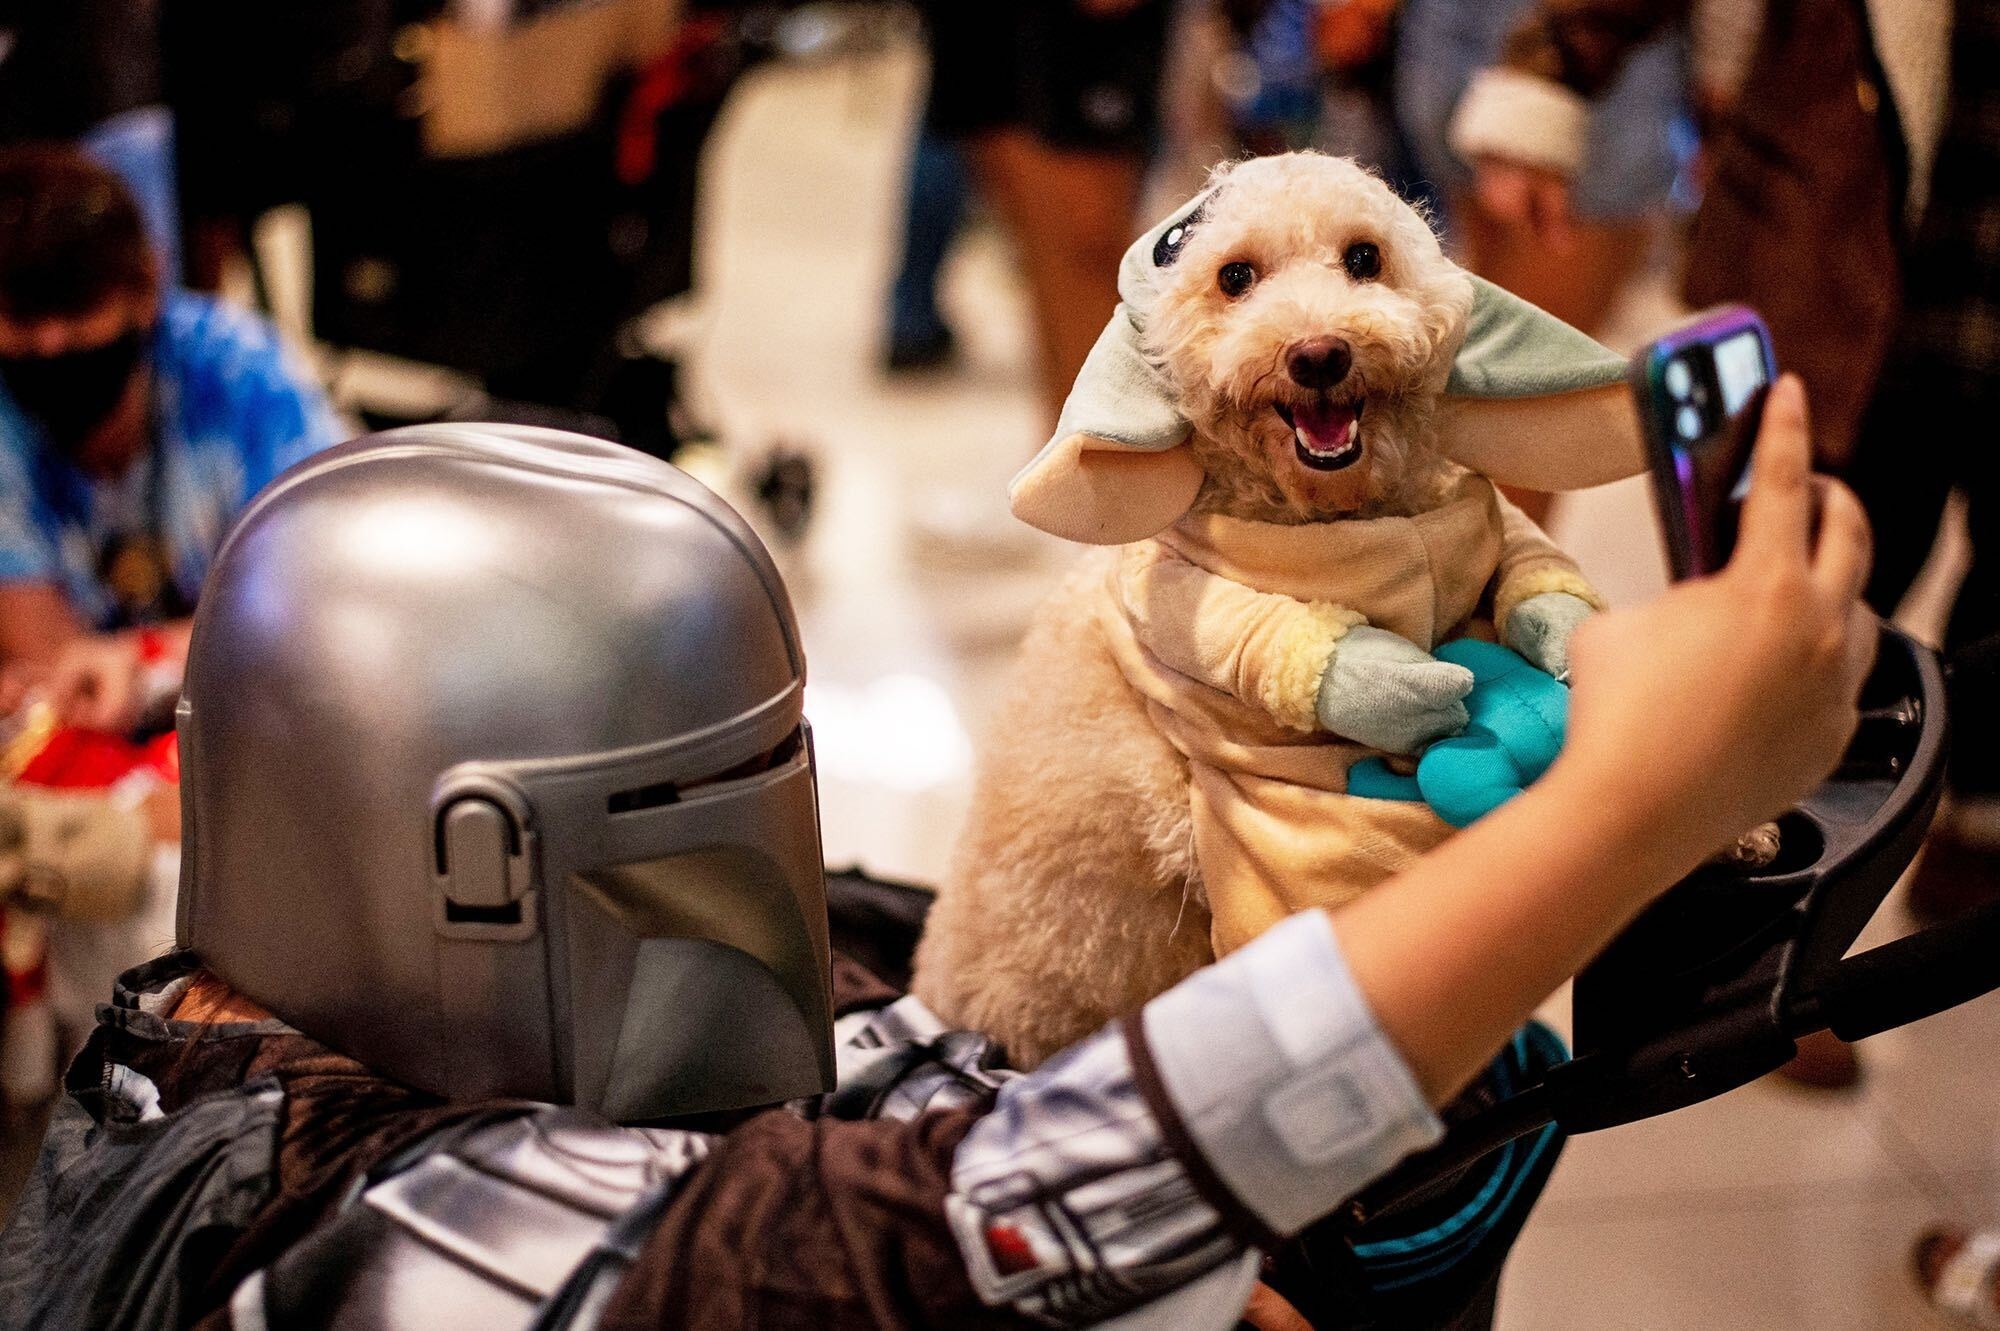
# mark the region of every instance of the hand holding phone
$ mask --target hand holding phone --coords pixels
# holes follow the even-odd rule
[[[1648,446],[1654,495],[1664,530],[1672,576],[1677,580],[1718,571],[1727,563],[1735,543],[1739,507],[1746,488],[1764,397],[1778,370],[1769,335],[1761,319],[1746,306],[1722,306],[1636,352],[1629,373]]]

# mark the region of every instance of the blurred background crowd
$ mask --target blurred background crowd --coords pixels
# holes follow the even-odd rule
[[[1065,554],[1006,516],[1005,479],[1040,444],[1113,303],[1118,260],[1131,238],[1228,157],[1306,147],[1360,158],[1427,211],[1460,262],[1624,350],[1709,303],[1752,303],[1812,395],[1821,465],[1856,486],[1878,530],[1874,605],[1948,647],[2000,632],[2000,500],[1989,420],[2000,401],[2000,2],[1973,0],[1081,0],[780,5],[640,0],[77,0],[61,4],[0,2],[0,776],[0,1077],[10,1194],[67,1054],[118,970],[170,941],[177,860],[171,710],[200,579],[236,511],[289,462],[366,429],[414,421],[494,419],[582,430],[679,461],[732,498],[781,552],[811,653],[829,860],[934,881],[966,795],[971,757],[1013,642]],[[1572,1147],[1511,1268],[1502,1326],[1930,1327],[1927,1285],[1969,1226],[2000,1219],[2000,1015],[1989,1000],[1866,1044],[1809,1049],[1788,1080]],[[1983,716],[1961,725],[1947,810],[1881,928],[1947,915],[2000,893],[2000,730]],[[1563,499],[1519,495],[1616,601],[1644,598],[1663,581],[1651,509],[1638,481]],[[74,869],[58,890],[17,871],[32,838],[60,844]],[[138,819],[150,849],[135,876],[114,831]]]

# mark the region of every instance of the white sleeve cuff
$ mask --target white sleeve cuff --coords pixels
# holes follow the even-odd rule
[[[1444,1128],[1356,986],[1324,912],[1308,909],[1147,1004],[1139,1018],[1146,1053],[1191,1145],[1224,1188],[1269,1231],[1279,1235],[1293,1234],[1337,1207],[1413,1152],[1438,1141]]]
[[[1448,146],[1468,164],[1488,156],[1545,169],[1573,179],[1582,167],[1589,125],[1589,106],[1580,95],[1550,80],[1505,67],[1490,67],[1476,72],[1459,102],[1448,129]]]

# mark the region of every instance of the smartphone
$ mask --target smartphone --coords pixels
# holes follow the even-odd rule
[[[1671,572],[1677,580],[1714,572],[1727,563],[1735,542],[1739,507],[1749,480],[1749,468],[1765,393],[1778,372],[1769,333],[1759,316],[1748,307],[1731,305],[1706,311],[1684,326],[1641,349],[1632,359],[1629,375],[1648,448],[1653,492],[1664,530]]]

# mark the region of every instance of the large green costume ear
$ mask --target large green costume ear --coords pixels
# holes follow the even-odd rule
[[[1440,446],[1445,455],[1496,481],[1542,492],[1581,489],[1641,473],[1647,461],[1626,378],[1626,360],[1572,327],[1476,275],[1474,305],[1438,414]]]
[[[1162,372],[1142,352],[1142,335],[1156,300],[1160,275],[1176,261],[1185,238],[1201,220],[1206,194],[1179,209],[1134,242],[1121,261],[1118,284],[1121,302],[1088,356],[1061,413],[1053,438],[1009,486],[1013,513],[1033,526],[1068,539],[1095,544],[1122,544],[1148,538],[1176,522],[1192,504],[1205,476],[1184,445],[1190,432]]]

